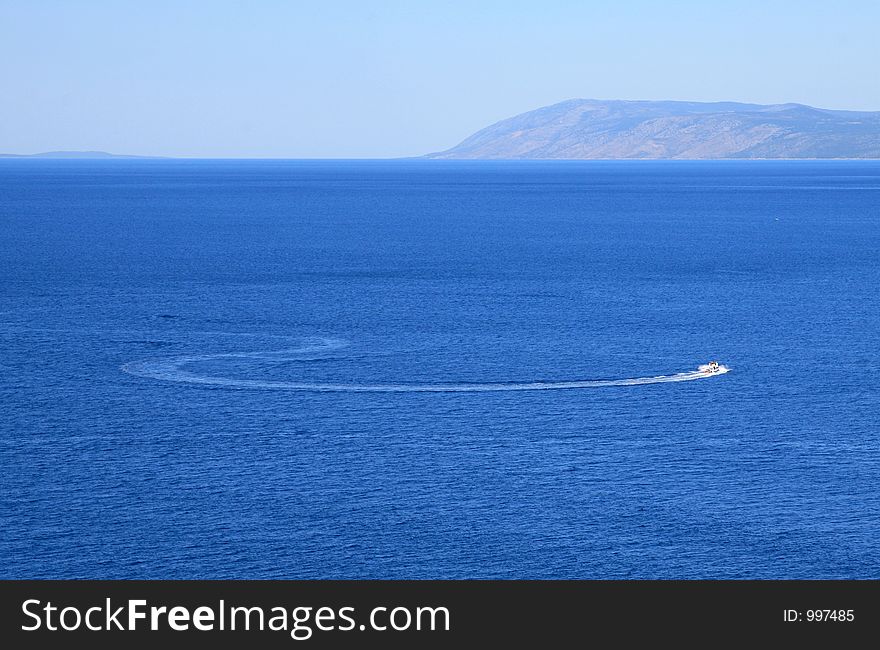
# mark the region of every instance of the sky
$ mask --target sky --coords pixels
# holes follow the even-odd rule
[[[297,158],[375,158],[413,156],[449,148],[473,132],[506,117],[571,98],[727,101],[770,103],[798,102],[825,108],[880,110],[880,2],[874,0],[722,2],[690,1],[448,1],[240,0],[0,0],[0,153],[30,153],[54,150],[97,150],[126,154],[198,157]]]

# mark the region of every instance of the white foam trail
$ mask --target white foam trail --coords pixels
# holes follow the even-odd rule
[[[302,355],[346,347],[346,342],[332,339],[312,339],[310,343],[298,348],[273,352],[233,353],[178,357],[162,360],[148,360],[131,362],[122,366],[121,370],[134,375],[161,380],[239,389],[280,390],[321,392],[450,393],[555,390],[644,385],[688,381],[702,379],[729,372],[729,368],[722,366],[716,372],[708,372],[708,366],[700,366],[697,370],[659,376],[601,380],[547,381],[508,383],[409,384],[353,384],[274,381],[239,379],[195,374],[182,368],[188,363],[225,359],[268,359],[283,360],[295,354],[297,360],[307,360]]]

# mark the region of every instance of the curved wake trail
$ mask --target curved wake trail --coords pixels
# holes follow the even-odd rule
[[[345,347],[345,342],[332,339],[321,339],[316,343],[308,344],[302,347],[274,352],[252,353],[232,353],[178,357],[162,360],[148,360],[131,362],[122,366],[122,370],[130,374],[160,380],[238,389],[278,390],[324,392],[441,393],[558,390],[641,385],[689,381],[707,378],[730,371],[722,365],[720,370],[710,374],[703,365],[697,370],[659,376],[618,379],[559,381],[428,384],[357,384],[255,380],[196,374],[183,368],[190,363],[228,359],[254,359],[304,361],[309,358],[301,355],[324,352]]]

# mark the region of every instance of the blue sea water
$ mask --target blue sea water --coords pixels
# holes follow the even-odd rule
[[[3,160],[0,174],[0,578],[880,578],[880,401],[876,384],[880,363],[880,162],[778,162],[106,161]],[[667,375],[689,371],[712,358],[730,367],[730,373],[693,381],[565,389],[452,392],[366,392],[298,390],[296,386],[499,386]]]

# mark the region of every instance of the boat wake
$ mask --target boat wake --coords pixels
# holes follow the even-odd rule
[[[346,342],[335,339],[307,339],[301,347],[271,352],[235,353],[176,357],[162,360],[146,360],[127,363],[120,368],[125,372],[137,376],[160,380],[237,389],[276,390],[324,392],[395,393],[448,393],[557,390],[643,385],[690,381],[702,379],[729,372],[729,368],[722,365],[703,365],[696,370],[667,375],[618,379],[590,380],[479,383],[359,384],[257,380],[198,374],[187,370],[186,366],[193,363],[231,359],[245,359],[281,361],[303,361],[320,357],[331,351],[346,347]]]

